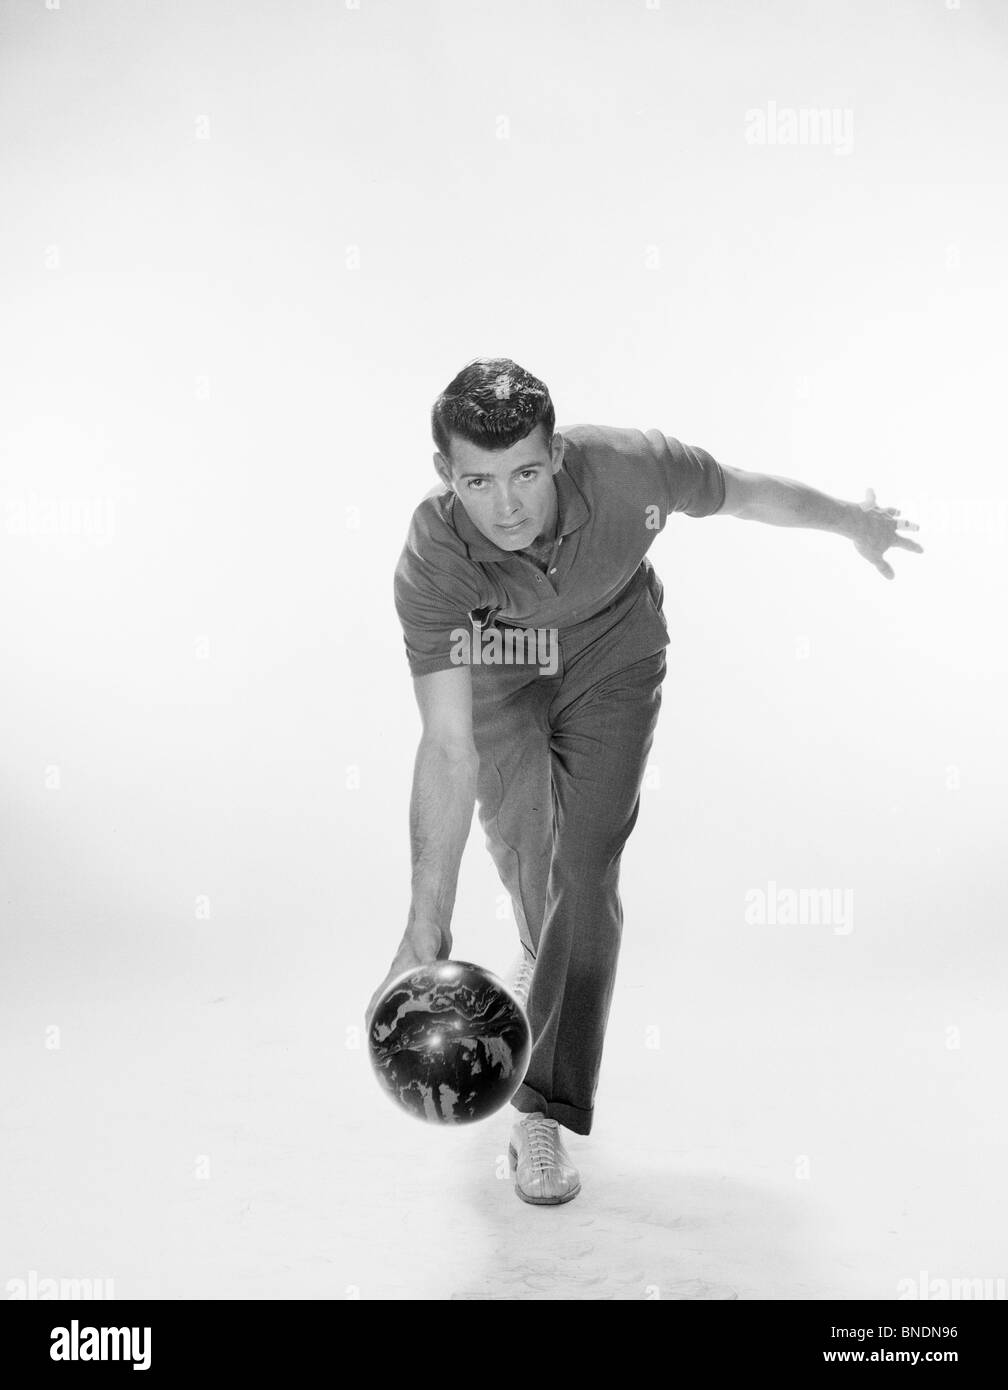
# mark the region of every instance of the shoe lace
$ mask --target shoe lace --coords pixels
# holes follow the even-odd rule
[[[560,1166],[559,1150],[559,1136],[558,1127],[547,1122],[544,1117],[526,1122],[526,1131],[531,1165],[537,1172],[542,1173],[548,1168]]]

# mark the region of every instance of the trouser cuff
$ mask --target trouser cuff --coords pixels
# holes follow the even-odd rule
[[[585,1135],[590,1134],[593,1118],[593,1109],[585,1109],[560,1102],[549,1101],[539,1093],[522,1082],[511,1101],[511,1106],[524,1113],[538,1112],[553,1119],[576,1134]]]

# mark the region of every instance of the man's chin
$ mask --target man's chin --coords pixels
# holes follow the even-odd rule
[[[512,534],[506,531],[496,530],[494,537],[495,544],[504,549],[511,550],[523,549],[532,544],[534,527],[530,525],[520,528]]]

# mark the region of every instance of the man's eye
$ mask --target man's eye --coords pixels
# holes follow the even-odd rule
[[[536,469],[527,469],[522,471],[523,475],[534,477],[536,476]]]
[[[481,485],[485,480],[481,479],[469,479],[468,482],[468,487],[470,491],[477,487],[477,485]]]

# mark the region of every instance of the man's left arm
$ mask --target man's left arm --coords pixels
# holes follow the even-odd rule
[[[898,532],[920,530],[914,522],[902,519],[899,508],[878,508],[873,490],[867,488],[865,501],[858,503],[841,501],[793,479],[747,471],[720,464],[725,480],[725,501],[714,515],[729,515],[779,526],[800,527],[829,531],[850,539],[859,553],[887,579],[895,578],[894,571],[882,556],[889,547],[896,547],[923,554],[923,547]]]

